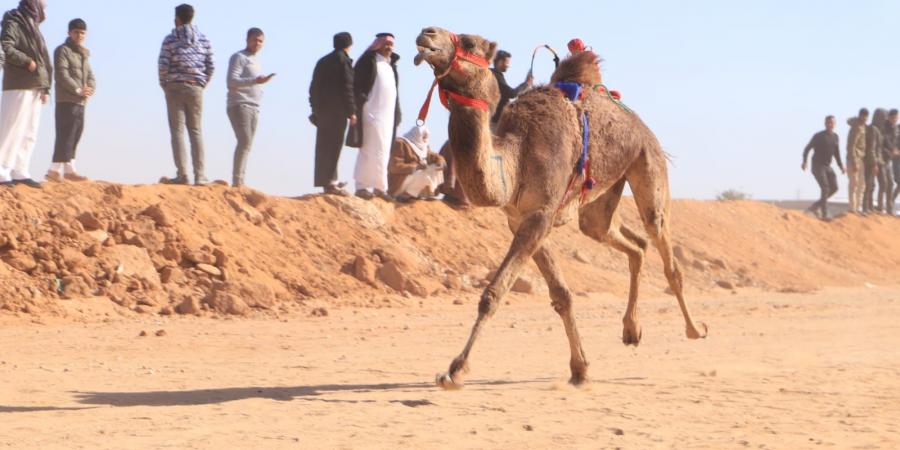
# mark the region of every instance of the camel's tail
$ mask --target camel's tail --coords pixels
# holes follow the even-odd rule
[[[593,51],[584,51],[570,56],[562,61],[557,68],[551,78],[551,85],[560,82],[574,82],[582,85],[591,87],[602,83],[601,73],[599,67],[600,58]]]

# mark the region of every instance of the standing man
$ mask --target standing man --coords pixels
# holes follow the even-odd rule
[[[237,139],[237,145],[235,149],[232,186],[241,188],[244,184],[244,180],[246,165],[258,124],[259,108],[263,93],[261,86],[273,79],[274,73],[264,77],[257,56],[263,47],[265,38],[263,31],[258,28],[251,28],[247,33],[247,44],[245,49],[234,54],[230,59],[227,80],[228,91],[227,100],[227,113]]]
[[[900,129],[898,129],[898,120],[900,120],[900,112],[896,109],[891,109],[883,129],[884,140],[885,146],[884,151],[886,164],[888,173],[891,177],[893,190],[887,194],[886,202],[889,214],[893,214],[897,195],[900,190],[900,176],[897,175],[900,170],[900,161],[897,160],[900,155]]]
[[[881,130],[887,115],[885,110],[881,108],[877,108],[874,112],[871,122],[866,131],[865,178],[866,188],[863,209],[864,213],[872,213],[876,210],[874,199],[876,184],[876,178],[878,186],[884,186],[883,173],[879,170],[883,163],[883,138]]]
[[[533,76],[529,74],[525,82],[513,89],[507,82],[504,75],[511,65],[511,54],[503,50],[499,50],[494,57],[494,68],[491,69],[498,83],[501,97],[491,121],[494,126],[498,123],[504,109],[510,101],[515,99],[533,85]]]
[[[165,93],[173,152],[177,173],[176,178],[162,178],[161,183],[185,185],[189,184],[184,137],[185,125],[189,134],[195,185],[203,185],[207,183],[204,171],[204,150],[202,136],[202,126],[203,92],[214,72],[213,53],[209,41],[192,22],[194,17],[194,8],[186,3],[176,7],[175,28],[165,39],[162,45],[158,63],[160,84]]]
[[[6,12],[3,18],[0,42],[6,58],[3,75],[2,98],[0,102],[0,186],[13,186],[20,184],[39,189],[41,184],[32,179],[29,170],[31,156],[35,147],[42,106],[48,101],[52,77],[51,59],[39,26],[46,19],[44,0],[21,0],[17,8]]]
[[[355,68],[354,87],[357,107],[361,108],[361,127],[362,141],[355,169],[356,196],[368,200],[376,196],[388,201],[394,200],[388,193],[388,166],[392,144],[395,138],[397,127],[401,120],[400,106],[398,93],[399,81],[396,64],[400,57],[393,52],[394,36],[389,33],[380,33],[368,49],[360,58]]]
[[[850,128],[847,144],[847,162],[846,167],[849,180],[849,191],[848,195],[850,212],[856,214],[860,214],[863,204],[865,185],[865,167],[864,163],[866,147],[866,123],[868,119],[869,112],[866,108],[862,108],[859,112],[857,117],[852,118],[847,121]]]
[[[836,162],[842,173],[846,173],[840,158],[839,139],[834,130],[836,123],[835,116],[828,116],[825,120],[825,130],[815,134],[804,150],[802,169],[806,170],[808,166],[807,162],[810,151],[814,151],[812,162],[812,173],[820,187],[821,191],[820,199],[809,207],[809,211],[816,213],[821,212],[820,219],[828,220],[827,202],[838,190],[837,177],[831,166],[832,159]]]
[[[47,181],[85,181],[86,177],[78,174],[75,168],[76,149],[83,133],[85,118],[85,107],[88,99],[94,95],[96,83],[89,61],[90,51],[84,47],[87,30],[85,20],[75,19],[68,24],[68,37],[63,45],[58,46],[54,52],[56,87],[56,139],[52,165],[46,176]]]
[[[351,33],[341,32],[333,36],[333,51],[319,60],[315,67],[309,93],[309,99],[312,112],[310,120],[317,128],[315,155],[315,187],[323,188],[325,194],[344,196],[350,196],[338,182],[338,163],[343,147],[348,121],[352,127],[357,125],[356,104],[354,96],[354,77],[353,60],[348,56],[353,43]]]

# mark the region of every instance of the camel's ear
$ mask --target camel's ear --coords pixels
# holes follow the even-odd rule
[[[495,54],[497,47],[497,43],[492,41],[485,40],[482,46],[484,53],[486,59],[492,60]]]

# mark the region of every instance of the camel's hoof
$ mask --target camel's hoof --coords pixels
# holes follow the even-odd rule
[[[623,331],[623,341],[624,345],[629,346],[633,346],[637,347],[640,343],[642,338],[642,329],[639,324],[632,327],[626,325]]]
[[[707,338],[708,332],[708,327],[705,323],[701,322],[699,324],[702,331],[695,329],[687,328],[686,333],[687,337],[692,340],[703,339]]]
[[[459,390],[463,388],[463,383],[459,383],[455,382],[449,373],[445,374],[438,374],[436,377],[436,385],[444,390],[452,391]]]
[[[590,382],[586,375],[573,375],[571,379],[569,380],[569,384],[573,386],[578,388],[585,387],[590,384]]]

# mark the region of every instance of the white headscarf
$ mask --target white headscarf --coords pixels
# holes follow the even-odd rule
[[[426,161],[430,147],[428,140],[430,134],[428,130],[425,126],[417,126],[419,125],[413,127],[410,131],[405,134],[402,138],[410,144],[416,154],[423,162]]]

